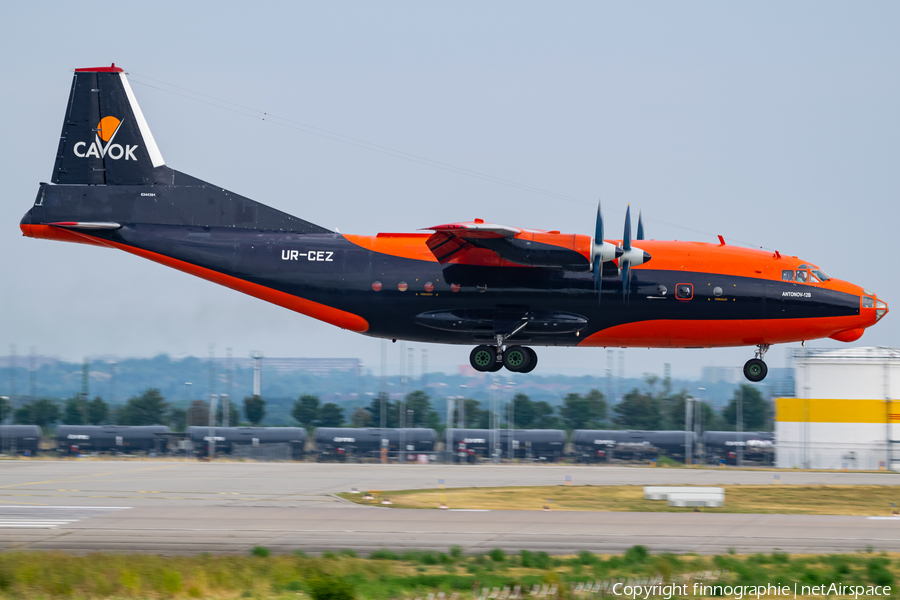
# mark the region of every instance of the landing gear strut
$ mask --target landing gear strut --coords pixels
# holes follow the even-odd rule
[[[765,379],[768,371],[767,366],[763,359],[770,346],[767,343],[758,345],[755,358],[748,360],[745,364],[743,370],[745,377],[752,382],[759,382]]]
[[[481,345],[476,347],[470,354],[470,364],[476,370],[482,372],[495,372],[504,367],[513,372],[524,373],[530,372],[536,367],[538,360],[536,352],[529,347],[516,345],[512,346],[505,346],[504,341],[507,336],[497,335],[497,346]]]

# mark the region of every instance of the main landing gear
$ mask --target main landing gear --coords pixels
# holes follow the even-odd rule
[[[504,367],[511,372],[525,373],[531,372],[536,367],[538,360],[536,352],[530,347],[515,345],[506,347],[503,343],[503,336],[498,336],[498,342],[496,346],[484,345],[477,346],[470,354],[470,364],[476,370],[482,372],[496,372]]]
[[[767,375],[768,369],[766,364],[763,359],[770,346],[767,344],[760,344],[755,354],[755,358],[748,360],[743,367],[743,373],[748,380],[755,383],[764,380]]]

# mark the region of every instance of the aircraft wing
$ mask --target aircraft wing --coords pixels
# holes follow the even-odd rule
[[[434,232],[425,242],[441,265],[454,264],[515,267],[530,266],[561,268],[590,269],[590,240],[587,236],[565,235],[554,232],[527,230],[485,222],[479,218],[474,221],[448,224],[425,228]]]

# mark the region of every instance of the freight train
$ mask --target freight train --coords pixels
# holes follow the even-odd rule
[[[430,455],[434,452],[437,438],[435,430],[427,428],[332,428],[320,427],[315,430],[314,437],[316,453],[320,461],[335,460],[341,461],[351,459],[380,457],[383,449],[390,456],[396,456],[403,452],[407,453],[407,460],[420,455]]]
[[[445,434],[445,449],[453,451],[453,462],[466,462],[473,463],[483,458],[514,458],[530,460],[556,462],[563,456],[567,439],[564,431],[550,429],[514,430],[500,429],[496,430],[484,429],[446,429]]]
[[[172,433],[168,427],[159,425],[143,426],[132,426],[110,425],[99,426],[59,425],[56,429],[57,450],[66,454],[78,454],[86,451],[122,453],[145,452],[163,453],[167,450],[168,436]]]
[[[8,454],[19,454],[31,456],[38,452],[41,435],[41,429],[35,425],[0,425],[0,452]]]
[[[212,437],[208,426],[192,426],[187,428],[187,432],[195,452],[202,454],[209,451],[211,441],[215,441],[215,453],[233,454],[236,447],[243,446],[258,447],[262,445],[283,444],[289,445],[291,457],[295,460],[303,458],[308,435],[304,428],[296,427],[213,427]]]
[[[766,432],[734,432],[708,431],[699,437],[692,432],[628,430],[574,430],[569,440],[563,430],[545,429],[522,430],[454,429],[444,430],[443,447],[451,461],[473,463],[485,460],[508,459],[555,462],[564,457],[587,463],[621,460],[634,461],[657,459],[661,455],[683,460],[687,446],[693,448],[694,456],[712,463],[724,462],[736,464],[739,447],[745,461],[770,464],[774,456],[774,434]],[[215,427],[212,436],[217,454],[234,454],[237,448],[279,448],[285,459],[301,460],[311,440],[312,454],[322,461],[335,461],[387,458],[395,461],[403,453],[407,460],[436,460],[438,436],[432,428],[317,428],[309,441],[306,429],[296,427]],[[189,440],[191,444],[178,443],[179,448],[204,456],[210,447],[210,428],[205,426],[189,427],[184,434],[173,433],[166,426],[89,426],[59,425],[56,430],[57,451],[66,454],[93,452],[131,453],[138,452],[163,453],[176,449],[175,440]],[[7,453],[33,454],[39,451],[40,427],[27,425],[0,426],[0,451]]]
[[[572,434],[572,442],[577,459],[581,462],[607,462],[614,459],[641,460],[658,457],[662,455],[673,457],[683,458],[688,444],[692,448],[696,445],[697,437],[693,432],[674,430],[653,431],[649,430],[575,430]]]
[[[775,442],[773,432],[740,432],[708,431],[703,433],[702,440],[708,462],[716,463],[723,460],[728,464],[737,464],[738,449],[742,449],[742,460],[766,464],[772,464],[774,460]]]

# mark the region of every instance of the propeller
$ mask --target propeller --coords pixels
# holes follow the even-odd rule
[[[599,301],[602,280],[601,282],[602,263],[606,262],[610,262],[621,256],[623,252],[622,248],[616,245],[604,241],[603,232],[603,221],[601,208],[601,204],[598,200],[598,206],[594,237],[592,249],[592,262],[595,287],[598,292],[598,299]]]
[[[622,255],[619,258],[619,266],[621,271],[623,287],[623,300],[627,304],[631,288],[631,267],[645,263],[651,259],[651,255],[642,249],[632,246],[631,233],[630,204],[626,211],[624,236],[623,237]],[[639,216],[637,240],[643,240],[643,229],[641,215]]]

